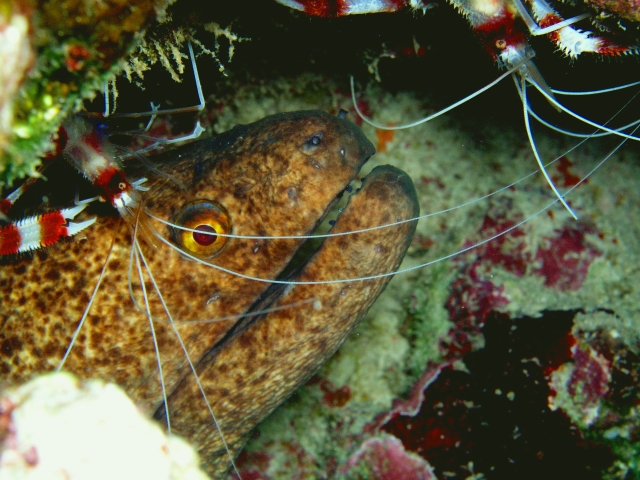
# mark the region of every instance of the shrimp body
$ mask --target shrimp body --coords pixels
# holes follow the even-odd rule
[[[607,55],[637,54],[640,50],[640,45],[618,35],[611,28],[603,27],[603,33],[595,33],[574,28],[572,24],[590,17],[590,14],[585,13],[565,21],[546,0],[528,0],[532,13],[527,11],[522,0],[448,0],[466,19],[492,56],[496,57],[493,50],[496,46],[500,51],[509,47],[519,49],[526,42],[525,37],[529,35],[545,35],[568,56],[574,58],[583,53],[595,53]],[[313,16],[328,17],[337,17],[346,15],[388,12],[393,12],[406,8],[426,12],[432,4],[418,0],[384,1],[354,0],[346,2],[338,2],[310,0],[277,0],[282,4]],[[594,7],[605,17],[612,15],[607,6],[597,2]],[[486,43],[487,37],[493,37],[496,32],[500,32],[500,44]]]

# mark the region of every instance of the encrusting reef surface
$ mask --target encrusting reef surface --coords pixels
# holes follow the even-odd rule
[[[249,10],[261,19],[260,23],[231,8],[218,11],[214,20],[251,40],[238,45],[226,79],[215,75],[218,65],[200,70],[208,101],[203,119],[214,133],[282,111],[320,109],[334,114],[344,108],[378,150],[360,176],[377,165],[392,164],[408,172],[417,187],[422,215],[448,210],[422,220],[401,269],[429,265],[397,275],[354,333],[322,371],[259,427],[237,462],[242,478],[541,478],[633,478],[640,470],[639,419],[640,391],[640,240],[639,146],[631,140],[609,156],[622,140],[610,137],[590,140],[570,151],[580,140],[534,125],[534,138],[544,160],[559,159],[547,169],[561,192],[576,186],[567,198],[579,218],[576,222],[557,202],[545,181],[538,170],[524,129],[520,99],[509,80],[457,110],[419,127],[388,133],[362,122],[351,105],[348,74],[355,73],[360,109],[381,124],[403,124],[429,114],[489,82],[498,72],[467,32],[466,24],[442,6],[419,16],[403,13],[331,20],[309,18],[280,6],[256,5]],[[573,90],[617,85],[640,77],[636,59],[603,62],[581,59],[573,64],[540,44],[536,62],[551,86]],[[636,93],[632,88],[605,98],[579,97],[572,104],[577,111],[596,116],[609,103],[612,110],[599,121],[606,121]],[[532,99],[534,109],[554,116],[542,99]],[[439,259],[503,233],[507,233],[445,260]],[[366,65],[377,68],[382,82],[375,82]],[[525,179],[483,200],[455,208]],[[173,18],[189,18],[189,7]],[[126,105],[126,85],[118,104]],[[188,96],[188,81],[179,87]]]

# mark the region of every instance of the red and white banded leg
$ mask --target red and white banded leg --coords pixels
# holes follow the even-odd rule
[[[589,14],[584,14],[565,21],[549,4],[546,0],[529,0],[533,20],[526,11],[520,0],[513,0],[532,35],[539,35],[546,34],[550,40],[556,44],[568,57],[575,58],[582,53],[596,53],[609,56],[616,55],[636,54],[640,52],[640,45],[625,45],[617,43],[604,36],[599,36],[590,31],[574,28],[571,24],[589,17]]]
[[[6,216],[9,212],[15,203],[38,179],[38,177],[30,177],[19,187],[8,195],[7,197],[0,201],[0,217],[6,220]]]
[[[97,218],[94,217],[81,223],[66,222],[71,220],[86,208],[86,204],[74,207],[23,219],[0,228],[0,255],[10,255],[34,250],[50,246],[57,242],[63,237],[71,237],[93,224]]]

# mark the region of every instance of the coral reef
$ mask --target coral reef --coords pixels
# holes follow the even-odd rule
[[[501,189],[537,170],[522,125],[522,106],[512,85],[501,86],[444,118],[410,130],[384,133],[364,124],[363,129],[379,151],[371,164],[393,163],[408,172],[416,182],[423,212],[451,211],[422,220],[404,266],[430,265],[397,276],[361,325],[324,369],[259,427],[237,465],[243,478],[392,478],[399,462],[408,478],[566,478],[570,477],[624,479],[638,476],[640,306],[637,299],[640,280],[638,145],[628,144],[608,158],[618,141],[593,138],[576,150],[566,153],[576,143],[563,135],[535,129],[535,138],[545,160],[564,155],[548,170],[561,191],[579,185],[567,198],[580,217],[575,223],[563,208],[545,208],[555,199],[539,174],[463,208],[452,208]],[[258,39],[239,48],[228,79],[203,82],[212,96],[204,120],[218,133],[280,111],[317,108],[334,113],[344,107],[352,120],[359,121],[349,101],[347,72],[368,80],[366,61],[383,84],[359,87],[359,108],[380,122],[400,124],[434,111],[497,76],[497,71],[468,33],[466,23],[444,7],[416,16],[397,14],[338,20],[311,19],[262,1],[247,8],[257,19],[231,12],[218,25],[239,18],[232,29],[238,36]],[[637,62],[593,62],[585,58],[571,65],[541,44],[536,61],[552,87],[576,90],[616,85],[638,76]],[[592,98],[578,97],[573,106],[591,114],[603,107]],[[504,232],[508,233],[445,261],[439,259]],[[611,101],[611,116],[633,95],[623,92]],[[24,23],[14,14],[6,22],[24,39]],[[535,108],[547,113],[548,105],[533,100]],[[84,61],[81,53],[72,55],[71,63]],[[617,2],[626,10],[633,2]],[[398,45],[419,45],[408,50]],[[598,168],[585,182],[577,183]]]

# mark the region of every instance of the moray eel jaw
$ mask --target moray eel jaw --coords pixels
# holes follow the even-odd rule
[[[83,378],[100,378],[120,384],[137,403],[195,443],[212,475],[221,475],[231,461],[209,411],[214,412],[232,456],[238,453],[251,429],[306,380],[336,350],[390,278],[352,282],[294,286],[269,296],[269,280],[279,276],[303,241],[299,238],[269,239],[273,235],[309,235],[375,149],[358,128],[346,120],[316,110],[275,115],[154,157],[157,172],[128,170],[131,178],[149,177],[138,224],[131,225],[114,215],[99,218],[82,240],[61,244],[28,256],[7,260],[0,268],[0,346],[0,368],[7,383],[21,383],[36,374],[57,369],[77,329],[78,335],[63,368]],[[396,270],[414,229],[410,222],[401,226],[327,240],[298,276],[303,281],[346,279]],[[372,172],[357,195],[353,196],[333,230],[345,232],[416,216],[415,192],[403,173],[389,168]],[[265,238],[230,238],[214,256],[192,254],[176,240],[176,229],[155,219],[177,222],[186,206],[205,201],[227,212],[231,233]],[[265,297],[275,307],[313,300],[247,321],[241,316]],[[103,267],[104,275],[82,328],[78,329]],[[195,382],[191,364],[199,374],[207,401]],[[33,204],[39,204],[44,193],[33,190]],[[168,409],[164,409],[163,387],[169,396]],[[162,382],[157,373],[161,362]]]

